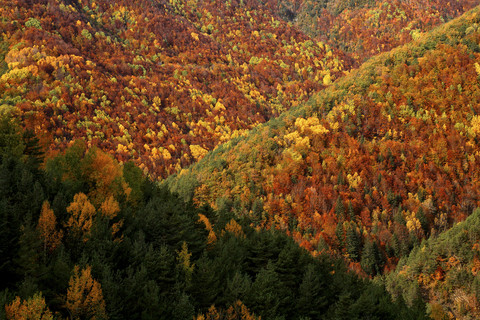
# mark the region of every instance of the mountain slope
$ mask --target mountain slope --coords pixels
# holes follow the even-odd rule
[[[232,219],[206,207],[196,208],[145,178],[139,169],[130,163],[122,166],[110,156],[94,148],[88,150],[81,140],[56,157],[49,160],[44,168],[38,167],[42,157],[35,138],[20,129],[10,118],[0,116],[0,271],[3,277],[0,283],[0,319],[30,319],[58,319],[155,319],[166,320],[205,319],[201,314],[207,314],[206,319],[276,319],[280,318],[297,319],[373,318],[404,319],[408,318],[425,319],[423,304],[410,308],[400,301],[394,302],[383,286],[349,273],[342,262],[327,256],[315,259],[284,234],[274,230],[255,230],[238,219]]]
[[[433,237],[423,242],[407,257],[401,260],[396,270],[387,276],[387,285],[390,291],[395,297],[402,295],[407,302],[419,295],[423,295],[426,300],[430,302],[429,308],[434,319],[452,318],[459,319],[480,318],[479,300],[480,294],[480,277],[479,273],[480,263],[479,248],[480,232],[480,209],[476,209],[465,221],[457,224],[437,237]]]
[[[165,177],[200,159],[217,145],[239,135],[305,100],[312,94],[338,78],[355,63],[378,52],[384,51],[410,40],[409,30],[424,31],[446,19],[457,15],[472,5],[473,1],[439,2],[422,0],[410,9],[404,2],[393,3],[389,6],[379,2],[317,2],[314,7],[311,2],[241,1],[180,1],[168,0],[142,1],[70,0],[15,1],[0,0],[2,38],[0,52],[0,106],[5,110],[16,109],[27,127],[35,130],[52,150],[62,150],[74,140],[80,138],[112,154],[120,161],[134,160],[145,172],[157,177]],[[285,6],[299,9],[297,25],[303,30],[319,36],[323,41],[314,41],[292,25],[279,18]],[[399,11],[407,18],[390,19],[391,13]],[[322,30],[316,32],[309,30],[310,20]],[[428,7],[428,15],[419,14],[421,5]],[[389,35],[398,33],[401,41]],[[394,30],[378,28],[391,25]],[[329,20],[317,24],[317,18]]]
[[[193,196],[197,204],[207,203],[251,218],[257,225],[267,228],[273,226],[283,230],[315,254],[326,250],[345,257],[351,262],[351,267],[372,275],[391,269],[401,257],[424,238],[448,228],[453,223],[465,219],[480,202],[479,146],[480,120],[479,51],[480,33],[477,26],[480,21],[479,7],[412,43],[372,59],[358,70],[354,71],[311,99],[308,103],[256,128],[245,138],[239,138],[219,147],[194,166],[167,180],[172,189],[187,198]]]
[[[162,178],[197,160],[219,143],[227,141],[303,100],[341,75],[344,67],[341,56],[322,43],[316,42],[274,16],[266,6],[254,1],[162,1],[50,0],[37,1],[17,0],[0,0],[2,40],[1,58],[0,105],[4,109],[16,108],[25,125],[52,140],[54,149],[63,149],[73,140],[80,138],[114,155],[120,162],[132,159],[149,173]]]
[[[279,1],[276,9],[284,19],[291,21],[307,34],[327,42],[333,46],[346,52],[359,64],[375,54],[388,51],[400,45],[405,44],[416,38],[422,33],[430,30],[436,26],[457,17],[480,3],[478,0],[413,0],[407,1],[397,0],[393,1],[375,0],[345,1],[335,1],[325,0],[319,1],[306,0],[302,1]]]

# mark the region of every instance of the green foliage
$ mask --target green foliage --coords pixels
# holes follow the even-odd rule
[[[326,256],[314,258],[291,239],[277,231],[259,231],[252,228],[249,221],[231,223],[229,229],[222,214],[205,207],[197,208],[138,174],[138,169],[127,164],[121,171],[136,193],[135,206],[130,197],[118,198],[118,216],[125,223],[116,233],[110,231],[107,218],[98,215],[103,209],[96,208],[97,216],[93,216],[90,237],[80,241],[72,241],[68,225],[69,215],[66,209],[79,189],[90,195],[99,186],[88,182],[85,170],[89,171],[87,177],[96,175],[103,169],[81,165],[91,152],[80,143],[48,162],[47,170],[39,169],[17,158],[4,157],[0,169],[0,181],[14,181],[20,174],[21,178],[15,183],[0,183],[0,251],[0,269],[9,281],[2,282],[0,300],[7,305],[15,296],[26,297],[42,292],[49,310],[58,316],[67,317],[64,298],[73,270],[78,273],[79,265],[91,266],[91,275],[97,293],[101,292],[105,302],[105,311],[109,319],[185,319],[206,311],[213,305],[220,310],[226,310],[239,300],[251,311],[266,318],[283,318],[287,319],[326,318],[328,314],[338,314],[343,296],[347,295],[352,306],[364,305],[365,293],[373,290],[372,285],[349,273],[341,262]],[[63,242],[52,252],[45,253],[35,226],[38,220],[42,202],[49,201],[57,219],[57,226],[65,235]],[[396,318],[400,311],[411,316],[422,314],[400,303],[378,304],[374,301],[366,307],[348,307],[348,313],[354,317],[371,316]],[[209,234],[198,220],[199,213],[210,220],[218,239],[207,247]],[[71,292],[68,304],[77,305]],[[390,301],[388,295],[383,294],[383,301]],[[98,159],[106,159],[97,153]]]
[[[39,20],[35,18],[29,18],[25,23],[25,25],[27,28],[31,27],[42,30],[42,28],[41,24]]]
[[[467,304],[457,303],[452,297],[445,300],[437,300],[443,294],[448,296],[450,292],[460,292],[467,297],[472,296],[477,298],[478,290],[477,269],[479,265],[478,261],[478,247],[480,220],[480,209],[477,208],[466,220],[453,226],[450,230],[424,241],[410,253],[408,257],[400,261],[396,271],[388,275],[386,279],[386,285],[389,292],[395,297],[403,297],[408,304],[413,305],[420,295],[421,290],[425,290],[431,304],[440,304],[451,309],[457,317],[461,317],[464,312],[475,312]],[[422,279],[418,283],[416,279]]]
[[[9,157],[20,158],[24,151],[25,146],[22,140],[22,135],[18,124],[11,114],[7,114],[5,115],[0,115],[0,155],[2,160],[4,156],[5,157]]]

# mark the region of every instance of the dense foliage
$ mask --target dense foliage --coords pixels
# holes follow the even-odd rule
[[[457,319],[472,318],[480,318],[480,312],[479,304],[480,292],[480,209],[476,209],[468,218],[437,237],[433,237],[421,243],[408,257],[401,259],[395,272],[388,275],[387,284],[389,291],[395,296],[402,296],[407,300],[422,295],[429,303],[430,314],[433,319],[453,318]]]
[[[116,157],[120,161],[134,160],[142,169],[156,177],[164,177],[199,159],[218,144],[238,135],[299,103],[340,76],[345,67],[341,57],[326,44],[314,41],[276,17],[267,7],[254,1],[162,1],[50,0],[46,1],[2,0],[0,4],[0,105],[1,109],[16,108],[27,126],[52,141],[52,148],[63,150],[73,140],[81,138]]]
[[[346,257],[354,269],[373,275],[389,270],[422,239],[447,229],[454,223],[465,219],[480,203],[479,139],[480,87],[479,83],[480,33],[478,29],[480,14],[477,8],[416,42],[377,57],[315,96],[305,105],[256,128],[248,137],[236,139],[218,148],[193,167],[168,180],[169,186],[187,198],[193,195],[197,204],[208,203],[219,208],[230,209],[240,216],[248,216],[263,228],[274,227],[285,231],[314,254],[326,251]]]
[[[460,15],[477,5],[479,0],[314,0],[116,0],[0,0],[0,271],[5,281],[0,284],[0,318],[19,319],[224,319],[384,319],[457,318],[480,317],[478,225],[480,201],[480,6],[443,26],[433,28]],[[168,178],[160,184],[150,179]]]
[[[121,166],[109,156],[94,148],[88,150],[82,142],[76,143],[64,153],[47,161],[45,169],[39,167],[42,157],[37,140],[28,133],[22,133],[10,119],[3,118],[0,125],[0,270],[3,280],[0,285],[1,317],[11,319],[190,319],[217,319],[221,317],[231,319],[324,319],[387,319],[421,318],[425,312],[419,301],[413,310],[400,301],[394,303],[383,287],[348,273],[342,263],[325,256],[315,259],[282,233],[272,230],[254,230],[244,221],[232,218],[227,212],[213,211],[209,207],[196,208],[145,179],[140,170],[130,163]]]
[[[1,0],[0,5],[1,20],[0,59],[0,105],[2,109],[15,107],[24,119],[24,125],[34,130],[55,149],[62,150],[73,140],[81,138],[123,161],[133,160],[145,171],[156,177],[165,177],[200,159],[217,145],[239,135],[305,100],[314,92],[326,87],[352,66],[377,53],[386,51],[408,41],[441,22],[458,15],[478,2],[470,0],[454,1],[378,2],[366,1],[279,1],[198,1],[158,0],[154,1],[58,0],[29,1],[25,0]],[[299,28],[322,41],[310,38],[282,19],[292,13]]]
[[[357,0],[353,1],[323,0],[302,0],[292,1],[288,0],[278,1],[269,1],[277,3],[277,13],[286,20],[291,20],[303,31],[342,50],[359,65],[368,58],[377,54],[388,51],[400,45],[405,44],[420,37],[422,33],[430,30],[434,27],[460,15],[479,4],[479,0],[412,0],[408,1],[400,0],[391,1],[379,0]]]

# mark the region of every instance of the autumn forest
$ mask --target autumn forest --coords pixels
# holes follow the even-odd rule
[[[475,319],[480,317],[480,5],[477,0],[226,0],[0,0],[0,273],[0,319],[191,319],[196,320],[239,319]]]

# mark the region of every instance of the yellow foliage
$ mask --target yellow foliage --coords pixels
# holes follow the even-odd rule
[[[218,103],[216,103],[214,108],[212,108],[216,111],[222,111],[226,110],[225,106],[219,101],[216,102]]]
[[[194,316],[194,320],[218,320],[222,319],[231,320],[261,320],[261,317],[258,317],[251,313],[247,307],[239,300],[238,300],[226,310],[217,310],[214,305],[210,306],[207,313],[204,315],[202,314],[195,317]]]
[[[206,230],[210,233],[209,234],[207,238],[207,243],[209,246],[214,245],[217,239],[216,235],[210,222],[206,216],[202,214],[199,214],[199,222],[203,222],[205,225]]]
[[[361,182],[362,180],[360,176],[359,176],[357,172],[356,171],[353,175],[349,174],[347,176],[347,180],[349,184],[349,187],[352,188],[356,189]]]
[[[237,300],[233,305],[228,308],[227,313],[227,319],[252,320],[261,320],[261,317],[257,317],[249,311],[247,307],[239,300]]]
[[[328,114],[326,118],[329,123],[331,124],[336,120],[335,118],[339,115],[341,115],[342,120],[345,120],[347,114],[348,115],[355,115],[356,111],[355,110],[355,105],[354,101],[348,100],[350,101],[343,102],[335,105],[332,109]]]
[[[237,237],[242,238],[246,237],[243,231],[241,226],[232,218],[229,223],[225,226],[225,231],[233,234]]]
[[[476,62],[474,63],[475,71],[476,71],[478,76],[480,76],[480,65]]]
[[[170,153],[167,149],[163,149],[162,151],[162,155],[165,160],[170,160],[172,157]]]
[[[50,207],[49,201],[45,201],[42,206],[37,228],[44,245],[44,251],[48,250],[51,251],[55,250],[61,242],[62,237],[63,235],[61,231],[56,231],[56,217],[53,211]]]
[[[104,215],[109,219],[111,219],[115,218],[120,209],[118,202],[116,201],[112,195],[110,195],[101,205],[101,210]]]
[[[35,66],[26,66],[28,67],[19,68],[15,68],[12,70],[6,73],[0,78],[1,80],[6,82],[10,80],[22,80],[26,78],[31,75],[36,75],[38,72],[38,68]]]
[[[480,135],[480,116],[475,115],[475,116],[472,117],[471,124],[471,132],[473,133],[473,137]]]
[[[310,141],[309,137],[303,137],[296,131],[294,131],[284,136],[284,138],[287,143],[288,144],[297,148],[310,148]]]
[[[67,207],[67,212],[71,214],[69,218],[66,226],[71,229],[76,233],[82,234],[84,241],[88,240],[88,236],[90,232],[93,222],[93,218],[95,214],[95,209],[88,199],[86,195],[82,193],[79,193],[74,196],[73,202]]]
[[[411,232],[412,231],[418,231],[422,229],[419,219],[417,219],[415,212],[409,212],[407,211],[405,215],[406,225],[407,229]]]
[[[192,155],[194,158],[197,161],[203,158],[208,152],[209,151],[205,149],[198,145],[190,145],[189,147]]]
[[[199,38],[197,33],[191,32],[191,36],[194,40],[199,41]]]
[[[284,150],[283,154],[287,156],[296,162],[298,162],[302,160],[303,158],[301,154],[295,150],[291,148],[288,148]]]
[[[7,62],[9,69],[12,69],[18,67],[26,66],[25,63],[28,63],[29,60],[37,61],[42,58],[46,55],[45,53],[40,51],[39,47],[35,45],[36,46],[27,47],[20,49],[13,49],[6,54],[5,58],[5,62]]]
[[[188,247],[186,242],[184,241],[182,244],[182,249],[179,251],[177,251],[177,260],[180,264],[182,268],[185,273],[187,282],[189,282],[191,279],[195,265],[191,263],[190,258],[192,254],[188,252]]]
[[[295,122],[295,125],[300,132],[303,133],[308,130],[309,131],[314,134],[322,134],[327,133],[330,131],[324,127],[324,126],[320,124],[318,117],[310,117],[306,119],[302,118],[297,118]]]
[[[97,320],[102,319],[107,319],[107,316],[105,308],[105,304],[100,283],[93,279],[91,273],[91,267],[89,266],[80,271],[78,266],[74,266],[74,273],[70,279],[69,283],[69,287],[67,291],[66,303],[65,305],[74,319],[93,319]]]
[[[41,293],[37,293],[32,297],[23,301],[17,296],[15,300],[10,304],[5,306],[5,314],[7,320],[52,320],[53,318],[52,314],[46,305],[44,297],[42,297]]]

